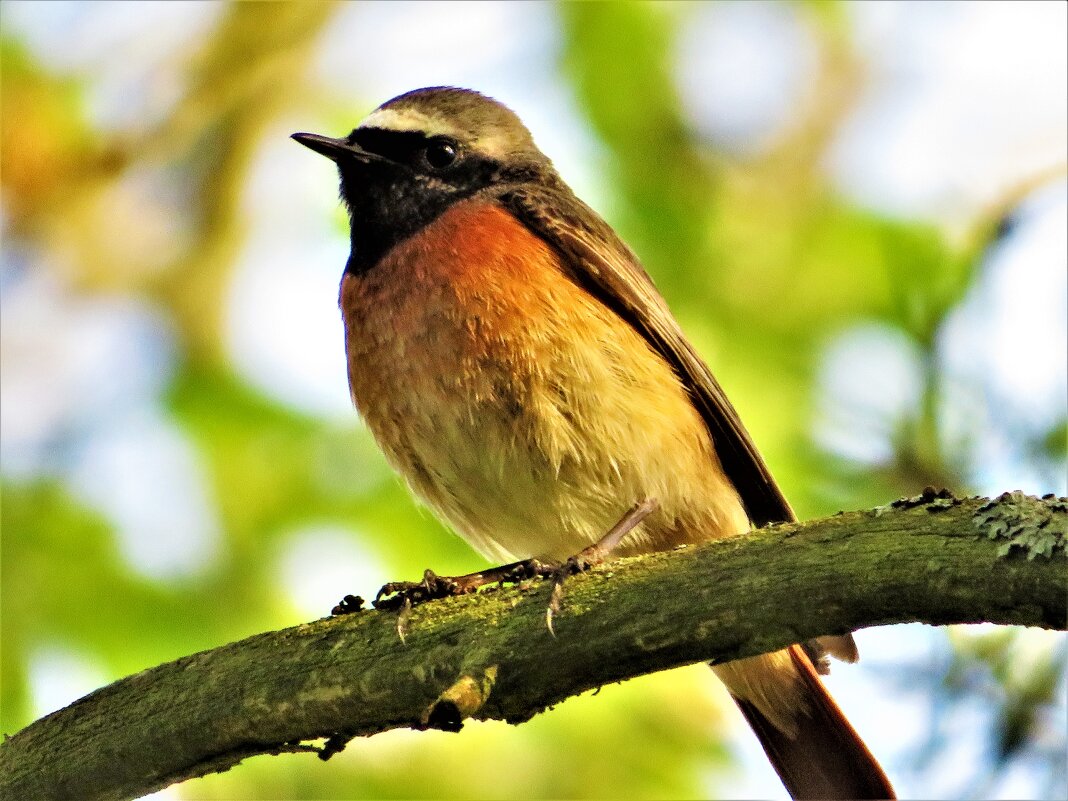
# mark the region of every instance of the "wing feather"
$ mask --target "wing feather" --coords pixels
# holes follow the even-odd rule
[[[654,284],[634,254],[603,219],[560,183],[554,186],[526,185],[506,189],[497,200],[526,226],[560,253],[569,277],[610,308],[645,338],[649,345],[671,365],[685,385],[710,434],[724,470],[737,489],[751,521],[757,526],[796,519],[737,413],[713,375],[686,338]]]

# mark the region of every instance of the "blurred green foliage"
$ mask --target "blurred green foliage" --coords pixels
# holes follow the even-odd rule
[[[133,293],[160,308],[179,333],[177,368],[158,404],[195,446],[222,529],[222,545],[206,569],[191,579],[156,581],[125,565],[109,523],[84,505],[56,478],[5,481],[2,490],[2,728],[10,734],[33,719],[29,667],[35,654],[56,644],[83,656],[111,679],[261,630],[299,622],[278,584],[276,558],[287,534],[307,522],[344,525],[395,578],[411,577],[430,564],[441,573],[467,572],[482,564],[461,542],[414,505],[362,428],[297,412],[242,382],[221,345],[227,290],[245,235],[239,196],[264,129],[282,111],[305,104],[306,65],[337,10],[331,3],[238,4],[227,5],[207,38],[179,55],[171,68],[183,88],[164,118],[143,129],[96,131],[85,111],[83,79],[53,73],[13,39],[2,39],[2,172],[6,239],[38,255],[32,270],[58,269],[78,294]],[[612,221],[641,255],[686,329],[727,387],[801,518],[878,504],[931,483],[968,491],[968,474],[959,454],[947,451],[935,408],[943,385],[934,348],[945,319],[971,286],[999,220],[978,220],[965,240],[951,243],[932,225],[887,220],[839,198],[815,164],[859,89],[861,72],[837,3],[800,5],[821,53],[814,102],[767,153],[737,160],[690,130],[672,76],[671,48],[690,11],[656,5],[566,3],[555,11],[560,37],[559,70],[604,148],[604,179],[610,190]],[[578,699],[517,729],[493,724],[472,725],[461,735],[396,732],[356,744],[325,766],[310,758],[256,758],[229,773],[183,786],[187,798],[624,797],[701,797],[716,788],[729,795],[734,774],[720,715],[723,703],[697,668],[649,677]],[[925,364],[923,401],[897,429],[893,459],[878,465],[852,463],[813,444],[821,350],[834,335],[862,321],[881,323],[912,342]],[[968,677],[980,674],[987,700],[997,706],[996,768],[1022,753],[1035,760],[1035,733],[1064,677],[1063,644],[1042,652],[1024,679],[1008,668],[1017,633],[962,640],[938,677],[924,679],[944,704],[975,687]],[[110,195],[121,181],[144,170],[161,172],[177,185],[176,232],[161,249],[158,240],[114,236],[139,227],[138,217],[118,216]],[[1062,420],[1036,448],[1061,465],[1066,428]],[[352,125],[359,114],[324,105],[318,112]]]

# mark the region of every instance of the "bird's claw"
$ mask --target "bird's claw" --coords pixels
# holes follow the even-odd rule
[[[458,578],[439,576],[431,570],[427,569],[421,582],[392,582],[382,585],[371,605],[376,609],[384,609],[388,610],[399,609],[406,605],[413,606],[432,600],[469,593],[476,588]]]

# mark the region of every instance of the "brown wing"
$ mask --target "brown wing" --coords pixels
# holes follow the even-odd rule
[[[548,187],[525,185],[503,191],[498,201],[561,255],[571,278],[631,325],[673,367],[686,386],[711,435],[723,468],[739,493],[751,521],[758,526],[795,519],[792,510],[774,480],[736,412],[715,378],[685,337],[663,299],[633,253],[604,220],[564,186]]]

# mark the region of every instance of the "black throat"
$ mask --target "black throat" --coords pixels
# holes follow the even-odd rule
[[[351,252],[345,272],[360,274],[374,267],[389,250],[434,220],[455,203],[470,197],[494,183],[499,175],[499,168],[489,161],[470,165],[463,181],[447,183],[431,177],[419,175],[403,164],[375,161],[340,165],[341,195],[349,212]]]
[[[455,203],[492,188],[548,180],[555,174],[548,160],[539,154],[502,161],[474,152],[465,152],[453,165],[439,169],[430,168],[422,156],[429,140],[422,133],[373,129],[356,129],[350,136],[350,142],[372,157],[345,157],[338,161],[341,183],[341,195],[349,212],[351,251],[345,272],[359,275],[371,269],[396,245],[429,224]]]

